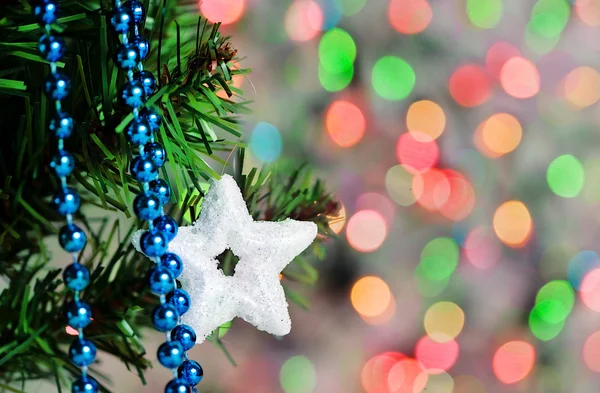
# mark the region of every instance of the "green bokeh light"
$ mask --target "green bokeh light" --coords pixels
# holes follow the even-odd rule
[[[550,301],[546,301],[540,303],[533,308],[529,316],[529,326],[533,335],[537,338],[543,341],[547,341],[552,339],[559,335],[564,327],[565,322],[564,320],[553,323],[548,323],[547,320],[557,316],[552,314],[562,307],[559,302]]]
[[[354,73],[354,69],[352,68],[336,73],[334,72],[330,72],[322,66],[320,64],[318,73],[320,82],[324,89],[329,92],[335,92],[340,91],[347,87],[352,80]]]
[[[567,24],[570,16],[570,7],[567,0],[538,0],[532,10],[530,24],[533,32],[545,37],[554,37],[560,34]]]
[[[286,361],[281,368],[280,373],[280,379],[281,385],[285,393],[311,393],[315,389],[317,376],[314,366],[310,360],[304,356],[293,356]]]
[[[466,0],[466,9],[467,15],[471,23],[475,26],[484,29],[491,29],[496,27],[502,17],[503,11],[503,5],[502,0]]]
[[[553,37],[545,37],[540,35],[535,32],[531,26],[531,22],[526,26],[525,41],[528,47],[532,49],[535,53],[540,54],[545,54],[553,50],[556,46],[560,40],[561,36],[560,34]]]
[[[431,280],[442,280],[447,279],[451,276],[458,264],[459,258],[459,249],[457,244],[453,239],[445,237],[440,237],[432,240],[424,247],[421,253],[420,267],[425,277]]]
[[[575,304],[575,293],[571,285],[566,280],[556,280],[548,283],[541,288],[538,293],[536,299],[536,304],[545,304],[549,302],[554,305],[550,307],[546,306],[546,314],[540,313],[541,316],[548,322],[552,323],[552,318],[556,318],[560,321],[565,320]],[[548,311],[552,311],[553,315],[547,315]],[[560,307],[556,307],[555,303],[559,303]],[[544,310],[540,310],[541,313]]]
[[[342,12],[345,16],[351,16],[356,14],[360,11],[362,10],[366,3],[366,0],[341,0]]]
[[[585,174],[582,164],[573,155],[561,155],[552,161],[549,166],[547,172],[547,181],[550,188],[556,195],[567,198],[576,197],[582,190],[585,180]]]
[[[410,94],[414,87],[416,81],[416,77],[413,69],[407,62],[400,58],[393,56],[386,56],[379,59],[375,64],[372,71],[372,81],[373,87],[376,93],[383,98],[389,100],[400,100],[404,99]]]
[[[326,32],[320,40],[318,52],[321,66],[329,72],[338,74],[353,68],[353,64],[356,57],[356,46],[351,36],[345,31],[337,27]]]
[[[434,280],[429,278],[425,273],[422,265],[420,263],[415,270],[415,281],[417,288],[422,297],[431,298],[437,296],[446,288],[448,284],[450,279],[449,277],[441,280]]]

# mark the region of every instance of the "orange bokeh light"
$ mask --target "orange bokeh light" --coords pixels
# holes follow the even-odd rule
[[[396,148],[396,154],[399,161],[402,164],[408,169],[414,169],[420,172],[426,171],[436,165],[439,157],[439,148],[436,142],[429,136],[425,134],[414,132],[408,132],[401,135],[398,140]]]
[[[356,281],[352,288],[350,298],[352,304],[355,309],[361,316],[370,317],[376,317],[384,314],[388,308],[392,298],[393,297],[387,284],[381,278],[373,276],[365,276]]]
[[[367,393],[390,393],[388,386],[388,378],[393,367],[399,362],[406,358],[403,354],[395,352],[387,352],[375,356],[366,362],[361,371],[361,382],[362,386]]]
[[[519,121],[512,115],[505,113],[499,113],[493,115],[483,122],[480,125],[476,131],[475,140],[475,145],[481,153],[491,158],[497,158],[509,153],[516,149],[520,143],[522,138],[522,127]]]
[[[427,0],[390,0],[388,11],[388,16],[390,23],[394,29],[403,34],[416,34],[425,30],[431,21],[433,15],[432,10]]]
[[[339,234],[343,228],[346,222],[346,212],[345,207],[342,203],[338,215],[334,216],[327,216],[327,217],[329,221],[329,226],[332,231],[337,234]]]
[[[600,373],[600,331],[597,331],[588,337],[584,344],[583,351],[583,358],[585,363],[590,370],[597,373]]]
[[[478,226],[471,231],[467,236],[464,245],[465,255],[468,261],[475,266],[481,269],[487,269],[495,265],[500,258],[502,253],[502,249],[496,237],[491,229],[483,226]]]
[[[445,172],[436,168],[432,168],[422,173],[415,174],[412,181],[412,191],[419,205],[430,211],[437,211],[448,202],[450,196],[451,190],[450,182]]]
[[[488,51],[486,57],[486,66],[489,73],[495,78],[499,80],[500,78],[501,70],[505,63],[510,59],[521,55],[519,49],[510,44],[501,41],[494,44]]]
[[[285,28],[287,33],[291,40],[301,42],[310,40],[317,36],[321,29],[323,22],[323,14],[321,8],[318,3],[313,0],[295,0],[288,9],[285,16]]]
[[[600,75],[594,68],[582,66],[584,67],[578,67],[571,71],[564,79],[561,86],[564,97],[573,105],[578,108],[584,108],[593,105],[600,99]]]
[[[501,85],[507,94],[516,98],[524,99],[533,97],[540,91],[540,76],[536,66],[530,61],[522,57],[513,57],[504,64],[501,70],[500,77]]]
[[[532,370],[535,362],[535,349],[531,344],[524,341],[513,341],[503,344],[495,353],[493,359],[493,370],[497,378],[504,384],[511,384],[522,380],[528,376]]]
[[[458,358],[459,352],[459,348],[458,344],[455,340],[451,339],[444,342],[438,342],[427,336],[423,336],[417,343],[415,347],[415,357],[431,374],[435,374],[437,370],[447,371],[453,366]]]
[[[410,358],[404,358],[394,364],[388,374],[388,389],[384,392],[397,393],[420,393],[425,388],[428,379],[427,376],[423,377],[422,374],[424,371],[423,366],[417,360]]]
[[[489,99],[491,94],[491,81],[485,69],[479,65],[473,64],[468,64],[457,69],[450,78],[449,83],[449,91],[454,100],[460,105],[464,107],[475,107],[481,105]]]
[[[583,279],[581,283],[580,290],[580,295],[583,302],[587,307],[596,312],[600,312],[600,269],[595,269],[588,272]]]
[[[497,236],[502,242],[511,247],[516,248],[523,247],[528,241],[532,233],[533,223],[531,216],[526,206],[520,201],[513,200],[506,202],[499,206],[495,212],[493,219],[493,224],[494,230]]]
[[[395,298],[391,295],[390,300],[387,308],[380,314],[376,316],[370,316],[360,315],[363,320],[367,323],[371,325],[382,325],[390,321],[394,316],[396,312],[396,303]]]
[[[364,134],[366,126],[366,122],[364,116],[359,108],[351,102],[338,100],[332,103],[327,110],[325,123],[328,134],[333,141],[341,147],[347,148],[352,146],[360,141]]]
[[[203,16],[211,22],[215,23],[220,22],[224,25],[235,23],[240,19],[244,12],[245,8],[245,0],[199,0],[200,7],[200,11]]]
[[[464,175],[454,170],[446,169],[444,172],[449,184],[449,194],[445,203],[439,207],[440,213],[447,218],[456,221],[460,221],[469,216],[473,209],[476,201],[474,188]],[[443,191],[443,189],[437,189],[438,193]]]
[[[575,11],[579,19],[584,23],[590,26],[600,26],[600,0],[575,0]]]
[[[443,133],[446,123],[446,117],[442,108],[435,102],[427,100],[423,100],[412,103],[410,106],[407,113],[406,120],[408,131],[416,134],[415,137],[419,138],[423,133],[432,139],[436,139]]]
[[[352,247],[358,251],[363,252],[370,252],[376,250],[381,246],[387,235],[387,225],[385,220],[378,211],[370,210],[361,210],[353,215],[348,222],[346,230],[347,240]]]

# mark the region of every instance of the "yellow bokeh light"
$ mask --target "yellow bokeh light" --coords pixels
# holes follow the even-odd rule
[[[600,75],[594,68],[582,66],[584,67],[578,67],[571,71],[564,79],[562,83],[562,92],[567,100],[576,107],[581,109],[595,104],[600,98]]]
[[[346,234],[348,242],[355,250],[362,252],[373,252],[381,246],[387,235],[387,225],[385,220],[379,212],[372,210],[361,210],[353,215],[349,220],[347,225]]]
[[[499,239],[508,246],[516,248],[523,247],[528,241],[531,235],[533,227],[533,222],[530,214],[526,206],[521,201],[512,200],[504,203],[496,209],[493,219],[493,224],[494,230]]]
[[[446,117],[442,108],[435,102],[427,100],[424,100],[415,102],[409,107],[406,118],[407,130],[417,137],[424,134],[436,140],[443,132],[446,124]]]
[[[522,137],[522,128],[520,122],[512,115],[505,113],[499,113],[493,115],[484,122],[481,126],[481,141],[485,148],[493,153],[492,158],[502,156],[515,150],[521,141]]]
[[[398,204],[402,206],[409,206],[415,203],[416,199],[412,189],[412,185],[414,174],[414,170],[412,171],[408,170],[404,165],[397,165],[390,168],[385,175],[385,185],[388,195]]]
[[[419,388],[419,390],[414,389],[413,393],[419,393],[421,392],[426,393],[430,392],[441,393],[453,393],[454,387],[454,380],[448,373],[442,370],[430,369],[422,372],[415,380],[415,386]]]
[[[373,276],[366,276],[361,278],[353,285],[350,296],[351,302],[356,311],[363,317],[375,318],[385,313],[389,306],[392,299],[392,295],[388,286],[381,278]]]
[[[432,340],[442,343],[447,342],[457,337],[463,329],[465,318],[463,310],[457,305],[451,302],[439,302],[432,305],[427,311],[424,318],[424,328]]]

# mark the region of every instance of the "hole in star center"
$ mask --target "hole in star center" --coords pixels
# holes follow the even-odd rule
[[[235,267],[239,261],[239,257],[233,253],[232,249],[227,249],[215,258],[219,261],[218,268],[227,276],[233,276]]]

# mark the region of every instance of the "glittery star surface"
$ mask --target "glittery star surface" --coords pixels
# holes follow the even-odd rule
[[[169,245],[169,251],[178,254],[184,262],[184,269],[179,279],[192,298],[192,307],[182,318],[182,322],[194,327],[200,343],[215,329],[236,317],[240,317],[259,329],[278,336],[290,333],[291,325],[286,298],[279,280],[279,273],[299,254],[309,246],[317,235],[317,226],[313,223],[287,219],[280,222],[254,221],[250,215],[238,186],[231,176],[226,175],[220,180],[214,181],[204,200],[200,216],[193,226],[181,227],[177,236]],[[233,276],[227,276],[219,269],[216,257],[228,248],[240,258]],[[144,231],[138,231],[131,240],[139,252],[139,238]]]

